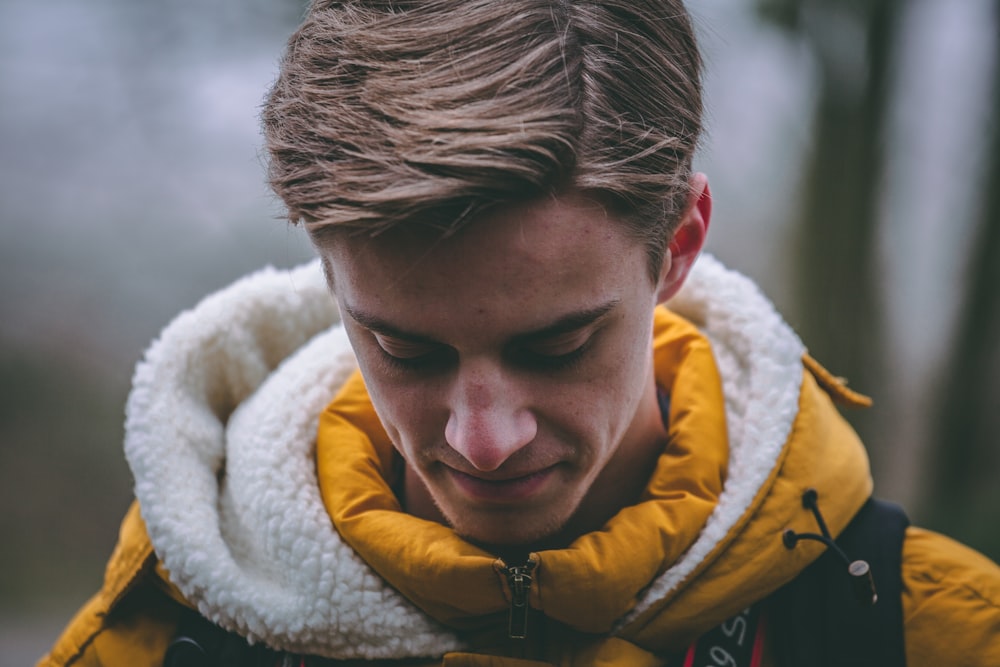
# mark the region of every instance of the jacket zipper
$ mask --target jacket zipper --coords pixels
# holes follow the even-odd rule
[[[511,600],[509,614],[508,635],[510,639],[523,639],[527,637],[528,616],[529,610],[528,597],[532,580],[532,573],[537,563],[529,558],[522,566],[508,566],[504,568],[511,589]]]

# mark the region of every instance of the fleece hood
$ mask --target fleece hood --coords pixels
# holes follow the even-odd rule
[[[136,480],[135,491],[152,545],[172,584],[206,617],[247,637],[284,650],[342,658],[395,658],[438,655],[467,648],[456,630],[465,612],[447,611],[453,597],[407,590],[405,574],[376,562],[347,527],[338,532],[337,476],[323,473],[330,459],[321,450],[317,472],[317,424],[334,394],[349,387],[357,366],[317,261],[291,271],[263,270],[212,296],[167,326],[137,369],[127,408],[126,455]],[[788,527],[805,532],[814,528],[799,501],[806,488],[818,489],[831,530],[838,533],[872,490],[863,449],[826,394],[849,403],[859,399],[807,357],[802,344],[752,282],[704,255],[668,309],[691,323],[710,344],[712,369],[719,374],[717,407],[723,427],[702,470],[708,491],[698,496],[695,529],[664,550],[663,560],[598,628],[572,614],[573,604],[558,601],[558,585],[537,590],[530,604],[544,611],[563,609],[560,621],[586,632],[611,633],[654,652],[677,647],[790,580],[822,551],[811,544],[787,551],[779,536]],[[564,550],[536,554],[556,581],[561,558],[581,579],[601,581],[600,553],[617,555],[611,529]],[[484,575],[495,559],[450,535],[446,527],[428,524],[444,542],[458,545],[442,557],[442,568],[467,567],[489,590],[484,614],[503,604],[509,594],[496,574]],[[388,457],[377,421],[360,414],[370,437],[354,460],[375,468]],[[392,512],[391,501],[374,489],[377,509]],[[657,327],[669,329],[673,316],[660,312]],[[673,362],[657,360],[657,379]],[[420,521],[404,515],[391,520]]]

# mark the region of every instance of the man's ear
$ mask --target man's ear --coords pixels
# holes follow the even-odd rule
[[[711,216],[712,204],[710,191],[707,177],[702,173],[697,173],[691,176],[690,184],[691,188],[686,209],[668,245],[661,269],[657,298],[659,304],[667,301],[680,289],[704,245]]]

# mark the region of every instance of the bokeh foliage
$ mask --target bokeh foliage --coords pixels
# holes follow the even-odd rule
[[[893,61],[906,6],[901,0],[758,0],[759,17],[803,39],[818,63],[818,100],[815,108],[813,147],[807,158],[797,230],[797,328],[815,356],[856,385],[877,396],[886,394],[886,350],[893,342],[885,339],[883,288],[879,270],[880,189],[888,174],[885,147],[897,66]],[[1000,47],[996,46],[987,175],[981,191],[973,254],[965,276],[965,291],[947,365],[932,398],[937,410],[929,421],[930,443],[917,505],[909,510],[925,526],[944,532],[999,559],[1000,551],[1000,487],[994,478],[1000,466],[1000,186]],[[894,465],[894,457],[913,455],[908,443],[894,442],[892,427],[878,429],[870,412],[847,415],[869,447],[876,478]],[[927,317],[934,317],[933,304],[928,304]]]

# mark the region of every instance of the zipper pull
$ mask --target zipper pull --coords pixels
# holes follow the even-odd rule
[[[529,558],[523,566],[506,567],[506,573],[512,595],[509,617],[508,635],[510,639],[526,639],[529,607],[528,602],[528,596],[532,579],[531,575],[537,563]]]

